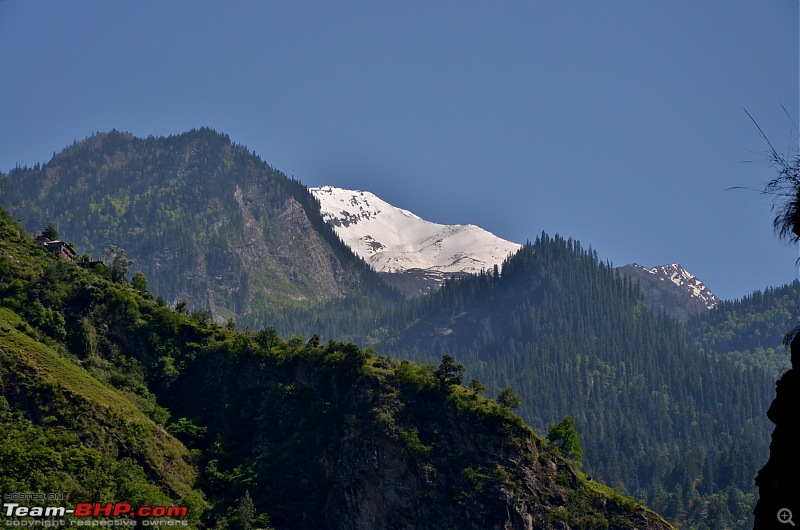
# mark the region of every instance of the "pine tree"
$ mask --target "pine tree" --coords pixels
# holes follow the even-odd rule
[[[237,516],[239,527],[243,530],[251,530],[253,522],[255,518],[255,507],[248,489],[245,493],[240,502]]]
[[[443,387],[448,387],[452,385],[460,385],[465,371],[464,365],[456,364],[453,356],[449,355],[443,355],[441,363],[438,369],[433,372],[435,376]]]
[[[58,240],[59,234],[53,222],[49,222],[47,226],[42,232],[42,235],[51,241]]]

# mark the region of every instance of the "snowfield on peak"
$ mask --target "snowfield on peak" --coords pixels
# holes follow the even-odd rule
[[[629,272],[634,271],[639,271],[639,278],[644,274],[660,282],[671,282],[678,289],[705,306],[706,309],[712,309],[718,305],[719,299],[700,280],[677,263],[656,266],[651,269],[635,263],[619,269]]]
[[[684,269],[679,263],[670,264],[653,267],[652,269],[646,269],[649,273],[666,278],[677,286],[682,287],[691,293],[692,296],[703,301],[709,309],[713,308],[719,303],[719,299],[695,276]]]
[[[369,192],[348,190],[331,186],[310,188],[311,193],[320,201],[323,218],[333,227],[337,234],[350,249],[367,262],[378,272],[401,272],[413,269],[420,269],[445,273],[476,273],[502,263],[509,254],[517,251],[522,245],[507,241],[475,225],[444,225],[427,221],[408,211],[391,205]]]

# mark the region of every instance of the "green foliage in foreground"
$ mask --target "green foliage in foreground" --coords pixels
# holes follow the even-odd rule
[[[114,502],[120,499],[139,505],[170,505],[173,501],[146,476],[143,468],[131,457],[114,458],[113,453],[102,448],[93,448],[82,443],[78,433],[68,423],[60,425],[56,417],[50,416],[43,419],[43,423],[38,425],[28,419],[20,412],[12,411],[5,397],[0,398],[0,492],[55,492],[63,494],[69,499],[78,499],[83,502]]]
[[[565,456],[580,462],[582,458],[582,451],[579,434],[574,425],[574,419],[570,417],[566,417],[560,422],[550,427],[547,438],[556,444]]]

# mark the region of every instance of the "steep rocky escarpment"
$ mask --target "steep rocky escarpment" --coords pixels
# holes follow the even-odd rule
[[[178,377],[163,394],[178,416],[194,411],[197,422],[207,427],[209,437],[247,471],[249,490],[258,509],[267,512],[276,527],[301,529],[448,528],[486,529],[581,528],[672,528],[663,519],[610,489],[583,478],[552,444],[539,438],[509,410],[463,387],[442,385],[430,368],[373,357],[352,345],[332,342],[323,347],[311,341],[301,347],[293,357],[264,355],[261,344],[275,352],[285,347],[267,332],[254,335],[249,354],[220,355],[228,346],[212,355],[199,355],[192,370]],[[223,476],[239,469],[206,456],[200,467],[212,467]],[[244,485],[233,483],[226,489],[210,489],[212,498],[241,490]],[[181,398],[189,387],[203,386],[205,392],[189,401]]]
[[[31,233],[41,230],[53,221],[65,239],[75,242],[77,248],[98,260],[110,245],[122,247],[134,262],[132,272],[144,271],[151,289],[172,305],[186,299],[189,309],[210,311],[217,321],[247,317],[278,301],[297,300],[322,301],[338,298],[365,282],[381,283],[370,269],[345,247],[319,214],[319,205],[304,186],[263,162],[255,154],[231,142],[228,137],[205,128],[175,136],[140,139],[117,131],[97,134],[58,153],[47,164],[15,169],[0,181],[0,199]]]
[[[800,403],[800,341],[800,335],[796,335],[791,343],[791,359],[792,367],[776,382],[776,396],[767,413],[768,417],[775,425],[770,446],[770,459],[760,471],[756,479],[760,497],[755,512],[755,529],[781,528],[787,526],[778,520],[779,510],[786,508],[792,510],[794,514],[800,513],[800,413],[797,408]]]
[[[601,528],[608,524],[617,528],[670,528],[660,517],[621,498],[609,498],[590,488],[563,458],[557,456],[537,438],[523,435],[510,443],[495,436],[479,424],[465,425],[459,415],[451,413],[417,434],[421,439],[431,437],[428,451],[409,447],[406,439],[385,431],[372,442],[361,455],[361,459],[333,472],[341,486],[327,504],[327,519],[334,523],[331,528],[473,528],[477,529],[500,528],[526,529],[541,528]]]

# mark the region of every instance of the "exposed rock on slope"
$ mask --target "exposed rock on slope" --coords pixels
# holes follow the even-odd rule
[[[176,136],[140,139],[121,132],[99,133],[60,152],[46,165],[14,170],[0,182],[0,198],[30,231],[40,231],[50,220],[83,251],[91,252],[96,259],[111,245],[122,246],[135,262],[133,270],[143,270],[150,282],[150,287],[173,304],[185,298],[192,310],[210,310],[218,320],[251,314],[270,302],[283,299],[326,300],[344,295],[373,273],[346,249],[322,219],[318,206],[305,187],[264,163],[254,154],[210,129],[200,129]]]
[[[649,269],[636,263],[616,268],[620,273],[631,278],[636,282],[640,282],[642,293],[650,305],[657,308],[662,308],[670,315],[682,322],[687,322],[690,315],[699,313],[713,308],[719,303],[719,299],[696,277],[677,264],[657,266]]]
[[[382,272],[378,273],[381,278],[385,283],[406,296],[410,298],[428,294],[440,288],[448,279],[461,278],[469,274],[465,272],[454,272],[448,273],[430,269],[411,268],[405,270],[393,272]]]
[[[242,453],[239,461],[249,471],[250,491],[279,528],[344,530],[386,528],[443,529],[583,529],[590,528],[645,529],[671,529],[662,518],[605,487],[581,478],[552,445],[535,435],[508,410],[459,386],[443,388],[429,370],[404,363],[366,357],[353,345],[330,343],[323,348],[312,343],[292,357],[265,354],[256,347],[249,355],[199,354],[189,375],[179,377],[167,393],[177,415],[193,410],[205,411],[202,420],[221,447]],[[186,388],[202,386],[206,391],[190,403],[183,397]],[[263,334],[255,339],[277,353],[283,346]],[[211,405],[224,400],[225,408]]]

